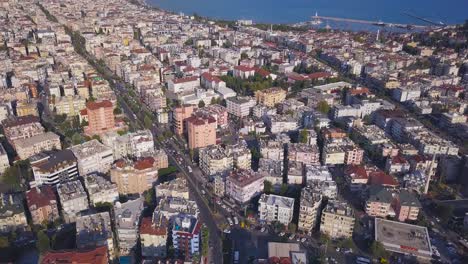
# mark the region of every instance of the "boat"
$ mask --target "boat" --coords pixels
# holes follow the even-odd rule
[[[386,26],[386,24],[380,20],[378,22],[372,23],[374,25],[384,27]]]

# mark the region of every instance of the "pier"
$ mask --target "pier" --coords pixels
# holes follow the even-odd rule
[[[365,20],[355,19],[343,18],[335,17],[319,16],[315,15],[317,16],[312,16],[312,21],[319,19],[319,20],[332,21],[351,23],[356,23],[373,25],[385,27],[385,26],[392,27],[406,28],[423,29],[427,29],[431,27],[427,26],[410,24],[408,24],[388,23],[380,21],[375,21]]]

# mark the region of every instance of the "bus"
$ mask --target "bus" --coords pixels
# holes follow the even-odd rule
[[[356,260],[356,264],[370,264],[371,262],[371,260],[367,258],[363,257],[357,257]]]

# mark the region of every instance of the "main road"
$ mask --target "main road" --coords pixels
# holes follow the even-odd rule
[[[211,263],[222,263],[223,256],[222,249],[222,241],[216,220],[206,201],[203,197],[201,190],[205,190],[201,172],[198,168],[199,167],[193,168],[192,173],[188,172],[188,167],[191,166],[191,161],[186,156],[172,140],[168,140],[166,144],[158,141],[158,135],[162,135],[164,131],[162,131],[158,125],[154,124],[151,130],[155,144],[158,148],[162,149],[167,153],[170,163],[175,165],[181,173],[187,180],[192,198],[196,201],[200,211],[200,218],[206,225],[210,231],[211,257]],[[134,113],[132,109],[126,104],[125,100],[121,100],[121,106],[125,113],[131,121],[136,123],[143,128],[143,117],[140,116],[140,113]],[[125,86],[117,82],[115,86],[118,97],[127,92]],[[131,98],[135,100],[139,99]]]

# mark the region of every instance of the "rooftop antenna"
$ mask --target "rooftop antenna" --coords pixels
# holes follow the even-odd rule
[[[270,27],[270,31],[272,34],[273,30],[273,25],[271,23]]]
[[[380,41],[379,40],[380,33],[380,29],[378,29],[376,37],[376,42]]]

